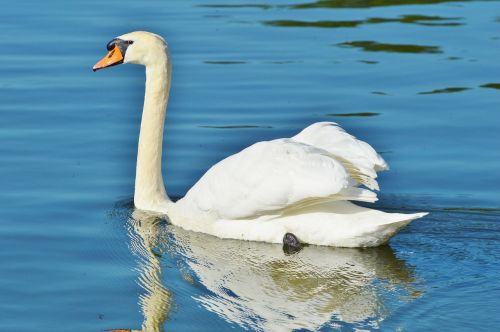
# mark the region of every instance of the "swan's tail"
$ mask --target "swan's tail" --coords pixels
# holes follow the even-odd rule
[[[377,246],[382,245],[386,243],[396,234],[403,228],[405,227],[413,221],[429,214],[426,212],[419,212],[421,213],[407,214],[393,214],[399,216],[398,220],[395,221],[393,220],[387,222],[379,223],[373,233],[373,236],[376,237],[374,242],[364,246]]]
[[[389,213],[359,206],[347,201],[337,201],[307,207],[293,215],[285,216],[281,219],[286,225],[287,231],[295,235],[302,242],[311,244],[344,247],[373,247],[385,244],[402,229],[413,221],[426,216],[426,212],[409,214],[397,213]]]

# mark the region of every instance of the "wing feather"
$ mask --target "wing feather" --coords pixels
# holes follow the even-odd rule
[[[282,213],[286,210],[299,205],[306,206],[318,201],[333,200],[358,200],[372,202],[376,200],[376,195],[368,190],[357,188],[357,180],[350,175],[354,172],[348,171],[343,163],[339,161],[326,151],[313,146],[289,139],[280,139],[272,141],[259,142],[215,164],[191,189],[181,201],[190,209],[200,210],[217,218],[232,219],[250,218],[265,214]]]
[[[380,155],[367,143],[358,139],[344,131],[338,124],[331,122],[319,122],[308,127],[292,138],[293,140],[319,148],[327,151],[336,159],[343,163],[353,179],[373,190],[380,190],[376,180],[377,176],[376,172],[389,169],[388,165]]]

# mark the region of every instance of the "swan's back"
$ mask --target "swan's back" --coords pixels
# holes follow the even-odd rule
[[[267,215],[276,216],[297,208],[329,201],[348,200],[372,202],[376,201],[376,194],[369,190],[360,188],[360,184],[372,189],[379,189],[376,180],[376,170],[387,168],[387,165],[372,147],[348,134],[334,123],[317,123],[308,127],[291,139],[280,139],[256,143],[240,152],[225,159],[213,166],[191,189],[181,201],[183,205],[189,206],[189,210],[197,210],[218,219],[250,219]]]

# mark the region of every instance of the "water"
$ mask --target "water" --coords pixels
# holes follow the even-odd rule
[[[0,15],[1,58],[0,75],[0,166],[2,214],[0,221],[0,329],[8,331],[98,331],[121,328],[174,331],[297,330],[373,330],[426,331],[432,329],[463,331],[490,331],[498,327],[500,211],[499,196],[500,138],[498,56],[500,41],[500,3],[493,1],[352,1],[344,0],[248,2],[221,1],[89,1],[83,2],[26,0],[5,4]],[[390,241],[390,246],[365,250],[310,247],[287,257],[277,245],[222,240],[184,231],[131,209],[137,139],[143,93],[144,72],[142,67],[127,65],[92,74],[91,66],[104,55],[106,43],[116,35],[139,29],[155,31],[168,39],[174,62],[173,83],[165,136],[164,174],[170,196],[181,197],[211,164],[255,141],[290,136],[314,121],[335,121],[360,138],[372,143],[393,168],[380,176],[382,192],[375,207],[389,211],[431,211],[429,216],[412,224]]]

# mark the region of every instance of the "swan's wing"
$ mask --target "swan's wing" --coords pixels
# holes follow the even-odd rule
[[[378,190],[378,185],[375,180],[377,176],[376,171],[389,170],[389,167],[382,157],[367,143],[358,139],[344,131],[339,125],[333,122],[319,122],[309,126],[292,138],[292,140],[313,146],[327,151],[344,164],[348,170],[359,171],[366,179],[365,184],[362,180],[360,182],[370,188]],[[357,177],[354,173],[352,177]]]
[[[240,152],[225,159],[213,166],[189,191],[180,203],[190,210],[201,211],[208,213],[217,218],[226,219],[250,218],[265,214],[281,213],[286,209],[320,200],[355,200],[372,202],[376,201],[376,195],[369,190],[357,188],[358,184],[352,177],[344,165],[333,157],[327,151],[288,139],[281,139],[257,143]]]

